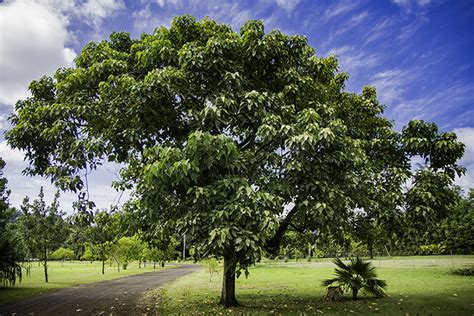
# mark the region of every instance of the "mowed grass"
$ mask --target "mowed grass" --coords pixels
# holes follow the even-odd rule
[[[162,289],[149,292],[148,302],[153,295],[159,310],[163,314],[281,314],[285,315],[336,314],[345,315],[354,313],[359,314],[400,315],[472,315],[474,311],[474,277],[451,275],[452,269],[445,266],[444,258],[411,257],[385,260],[386,265],[392,266],[378,268],[379,277],[388,281],[387,298],[378,299],[361,295],[358,301],[349,301],[349,294],[345,294],[346,299],[339,302],[326,302],[322,300],[326,290],[319,285],[323,279],[332,277],[334,268],[323,266],[328,264],[327,259],[314,263],[264,263],[251,268],[248,280],[242,275],[237,281],[237,298],[243,307],[224,309],[218,303],[220,294],[222,269],[209,282],[209,275],[205,269],[184,277]],[[455,258],[454,267],[468,266],[474,264],[474,256]],[[436,265],[436,259],[441,260],[439,265]],[[378,262],[376,259],[373,263],[377,266]],[[435,259],[435,265],[431,259]]]
[[[144,268],[143,263],[140,269],[137,262],[130,263],[126,270],[121,269],[118,273],[116,266],[106,263],[104,276],[101,273],[101,262],[88,262],[73,261],[75,262],[66,261],[63,263],[55,261],[48,262],[48,271],[49,281],[47,284],[44,279],[44,268],[36,262],[32,263],[29,276],[23,268],[23,276],[21,282],[17,281],[16,285],[9,287],[0,287],[0,304],[17,301],[29,297],[49,292],[57,289],[71,287],[77,285],[98,282],[127,276],[147,272],[170,268],[172,266],[166,266],[162,268],[157,264],[156,269],[153,269],[153,264],[148,263]]]

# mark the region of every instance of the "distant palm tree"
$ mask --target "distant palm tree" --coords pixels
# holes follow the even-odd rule
[[[378,279],[375,271],[375,267],[369,262],[365,262],[358,257],[355,259],[351,259],[349,264],[345,264],[338,258],[334,259],[333,262],[338,268],[335,269],[335,278],[324,280],[321,284],[326,287],[331,285],[336,282],[343,291],[352,291],[352,299],[356,301],[358,293],[361,289],[365,292],[376,296],[377,297],[385,297],[386,295],[384,289],[388,284],[383,280]]]

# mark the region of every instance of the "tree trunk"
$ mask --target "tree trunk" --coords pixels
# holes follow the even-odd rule
[[[358,288],[354,287],[352,289],[352,298],[354,301],[357,300]]]
[[[102,255],[102,274],[105,274],[105,257],[106,256]]]
[[[240,306],[235,296],[235,274],[237,262],[237,259],[230,250],[224,250],[224,263],[223,282],[222,287],[221,298],[220,303],[226,307],[235,306]]]
[[[163,268],[165,265],[165,261],[161,261],[161,267]]]
[[[154,262],[153,267],[153,269],[156,269],[156,262]]]
[[[48,283],[48,278],[47,263],[48,259],[47,254],[47,249],[45,252],[44,266],[44,270],[45,282]]]
[[[370,259],[373,259],[373,248],[372,244],[369,244],[369,249]]]
[[[114,259],[117,265],[117,272],[120,272],[120,264],[116,256],[113,256]]]

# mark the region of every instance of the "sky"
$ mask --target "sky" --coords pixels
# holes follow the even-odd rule
[[[51,200],[55,190],[47,179],[26,177],[21,173],[27,164],[22,153],[7,146],[3,133],[11,127],[7,119],[14,110],[15,101],[28,97],[28,83],[45,75],[52,75],[58,67],[74,67],[74,59],[87,42],[105,40],[112,31],[127,31],[135,38],[160,26],[169,26],[174,16],[188,13],[199,19],[207,16],[221,23],[229,24],[236,32],[249,19],[263,20],[266,32],[279,28],[283,33],[305,35],[318,56],[336,55],[340,63],[340,70],[351,75],[345,90],[360,93],[364,85],[374,85],[377,89],[379,100],[386,105],[385,115],[393,121],[396,129],[400,130],[410,119],[421,119],[436,122],[442,131],[454,131],[466,146],[466,152],[460,163],[467,168],[467,174],[455,181],[466,190],[474,186],[474,1],[412,0],[362,0],[358,1],[264,0],[243,1],[205,0],[24,0],[0,1],[0,156],[8,163],[4,171],[11,192],[10,203],[18,208],[25,196],[36,197],[41,186],[45,186],[46,200]],[[110,183],[117,178],[119,166],[107,165],[87,176],[90,196],[100,209],[119,204],[128,198],[110,188]],[[76,195],[63,193],[61,198],[62,208],[69,212]]]

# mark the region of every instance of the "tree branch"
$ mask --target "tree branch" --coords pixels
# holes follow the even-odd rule
[[[279,226],[274,236],[269,240],[267,242],[265,247],[269,254],[273,257],[276,253],[278,250],[281,243],[282,239],[292,220],[299,208],[295,205],[287,215],[284,220],[281,221]]]

